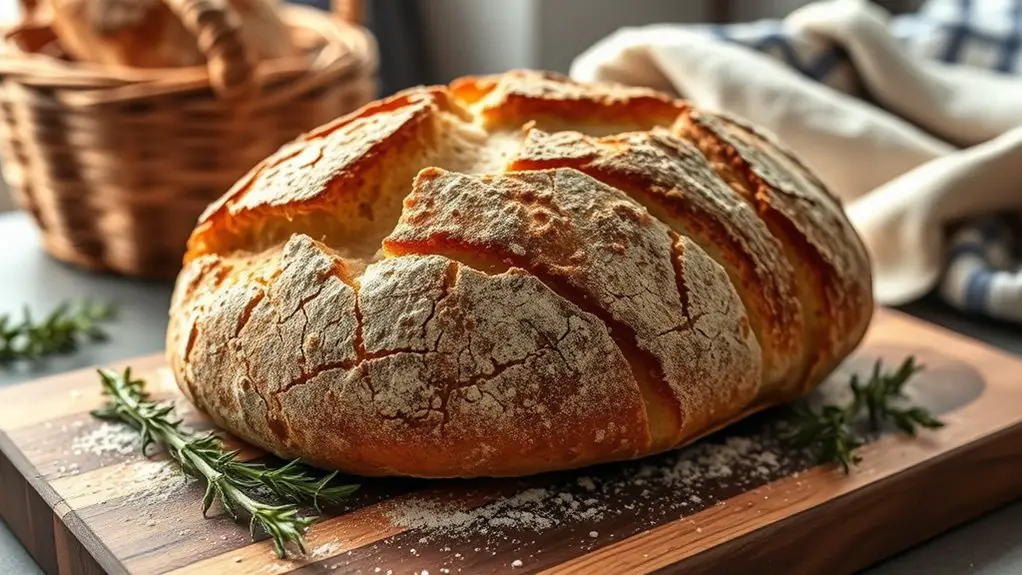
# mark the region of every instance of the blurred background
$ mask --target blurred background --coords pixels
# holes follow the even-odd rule
[[[422,83],[444,83],[465,74],[496,73],[515,68],[534,68],[566,73],[573,59],[600,39],[620,28],[656,23],[730,23],[782,17],[797,8],[809,4],[808,0],[538,0],[374,0],[367,5],[367,23],[380,40],[382,74],[385,92]],[[914,10],[923,0],[895,0],[876,2],[894,13]],[[292,0],[308,5],[324,8],[329,6],[329,0]]]
[[[385,95],[407,87],[427,83],[444,83],[464,74],[496,73],[514,68],[537,68],[566,73],[573,59],[591,45],[621,27],[660,23],[729,23],[781,17],[810,2],[805,0],[650,0],[552,0],[372,0],[364,3],[364,23],[378,39],[380,54],[380,94]],[[896,13],[914,10],[922,0],[895,0],[877,3]],[[18,13],[17,1],[0,1],[0,24],[14,21]],[[293,3],[329,10],[330,0],[289,0]],[[0,193],[0,212],[14,208],[9,193]]]

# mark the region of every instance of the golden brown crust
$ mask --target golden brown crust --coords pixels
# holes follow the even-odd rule
[[[222,426],[272,452],[362,474],[412,474],[430,476],[515,475],[637,456],[649,448],[649,435],[641,398],[626,362],[601,322],[550,291],[537,279],[516,269],[490,276],[439,256],[390,258],[370,267],[355,287],[340,279],[332,250],[298,234],[278,254],[267,254],[251,276],[213,290],[198,287],[172,320],[170,350],[181,361],[173,366],[189,398]],[[191,263],[179,286],[184,291],[211,261],[200,258]],[[189,330],[175,323],[186,317],[192,321]]]
[[[439,476],[518,475],[631,458],[676,447],[744,414],[803,393],[857,344],[871,311],[866,255],[835,201],[804,168],[760,136],[720,123],[715,133],[680,102],[650,91],[603,85],[585,86],[556,75],[518,72],[403,92],[311,132],[260,164],[205,214],[192,237],[172,303],[167,354],[183,392],[221,426],[269,451],[356,473]]]
[[[582,85],[556,73],[518,70],[498,75],[460,78],[451,84],[451,92],[480,118],[484,125],[493,128],[512,126],[517,127],[530,122],[541,128],[559,127],[574,122],[590,123],[589,132],[607,130],[613,134],[631,130],[645,130],[657,125],[669,125],[681,110],[681,103],[662,93],[642,88],[613,85]]]
[[[365,184],[383,164],[413,165],[416,159],[435,149],[440,133],[440,114],[450,108],[445,92],[434,89],[414,89],[372,104],[313,131],[282,148],[257,166],[203,213],[189,243],[189,258],[206,253],[230,251],[260,243],[271,245],[285,241],[289,234],[287,229],[265,225],[269,222],[291,221],[305,214],[328,211],[346,214],[353,225],[334,230],[340,242],[365,231],[373,221],[381,199],[374,188]],[[418,170],[411,166],[405,169],[413,174]]]
[[[674,234],[629,197],[573,169],[562,169],[477,177],[434,170],[422,171],[405,203],[405,210],[394,232],[384,240],[384,249],[393,254],[437,253],[456,258],[460,252],[524,268],[567,299],[578,303],[606,323],[621,347],[635,359],[640,383],[649,374],[647,406],[656,405],[660,425],[654,434],[654,448],[668,448],[693,435],[735,406],[745,407],[755,397],[760,380],[759,348],[746,326],[746,315],[730,284],[717,273],[717,266],[697,247],[681,240],[684,250],[675,251]]]
[[[806,367],[803,390],[813,388],[856,346],[863,336],[873,311],[871,270],[866,250],[844,213],[838,201],[814,175],[770,136],[733,117],[690,108],[678,118],[677,131],[695,143],[711,161],[726,181],[754,207],[788,254],[796,268],[801,299],[807,310],[811,342],[816,340],[815,353]]]
[[[803,363],[806,337],[801,307],[797,299],[794,274],[782,248],[750,206],[717,175],[704,157],[693,145],[674,136],[664,129],[656,128],[650,131],[621,134],[596,139],[577,132],[548,133],[533,129],[529,133],[522,151],[509,168],[527,170],[570,166],[625,192],[645,206],[650,213],[679,233],[693,240],[727,271],[741,298],[764,354],[764,393],[773,393],[779,387],[798,378],[797,367]]]

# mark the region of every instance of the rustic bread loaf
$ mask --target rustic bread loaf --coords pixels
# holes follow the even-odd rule
[[[309,133],[261,163],[204,214],[193,234],[172,303],[168,341],[169,360],[184,394],[227,430],[276,454],[354,473],[440,477],[526,474],[643,456],[682,445],[764,407],[798,397],[820,382],[860,342],[873,311],[867,254],[837,202],[816,178],[769,137],[741,123],[650,91],[606,85],[582,85],[552,74],[513,72],[498,76],[460,79],[450,86],[413,89],[375,103]]]

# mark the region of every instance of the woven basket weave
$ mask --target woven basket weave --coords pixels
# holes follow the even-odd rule
[[[335,15],[300,6],[284,6],[282,16],[305,55],[296,58],[264,61],[254,66],[238,37],[234,14],[219,14],[227,3],[207,0],[164,0],[206,48],[208,67],[150,70],[107,67],[66,61],[29,48],[34,37],[47,37],[47,30],[34,29],[8,32],[5,52],[0,57],[0,135],[3,172],[17,202],[32,214],[42,233],[45,249],[56,258],[87,268],[145,277],[170,277],[179,270],[185,244],[199,214],[256,163],[299,134],[353,110],[376,97],[376,43],[367,31],[337,15],[359,15],[357,3],[335,3]]]

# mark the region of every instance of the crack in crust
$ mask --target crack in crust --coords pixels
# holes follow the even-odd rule
[[[770,137],[733,117],[690,109],[679,117],[675,129],[693,141],[713,162],[714,167],[729,184],[753,206],[787,252],[789,260],[795,264],[799,297],[805,307],[809,340],[819,342],[795,383],[797,391],[804,393],[822,381],[861,340],[872,315],[873,306],[869,260],[864,247],[844,214],[838,201],[814,176],[785,149]]]
[[[707,301],[681,301],[673,260],[675,256],[670,230],[619,190],[610,188],[575,170],[561,169],[477,177],[434,170],[422,171],[414,186],[401,221],[383,245],[389,253],[477,254],[529,271],[558,293],[604,321],[627,356],[633,357],[633,371],[641,384],[646,383],[646,404],[658,426],[653,431],[655,448],[668,448],[691,436],[725,407],[716,404],[724,397],[743,406],[752,400],[760,377],[760,350],[750,332],[739,330],[739,323],[746,321],[740,303],[722,330],[731,333],[737,344],[728,348],[729,364],[718,372],[702,369],[706,356],[692,352],[705,346],[692,336],[689,312],[702,313],[700,307],[717,305]],[[737,297],[727,278],[717,273],[717,265],[693,244],[685,258],[705,258],[710,266],[692,267],[691,284],[708,283],[713,287],[702,294],[708,298],[725,300]],[[467,221],[460,216],[466,212],[475,216]]]
[[[267,286],[269,294],[291,294],[299,309],[280,297],[241,298],[246,286],[238,283],[225,290],[198,293],[209,309],[235,304],[237,309],[199,318],[192,363],[201,368],[204,392],[193,399],[220,424],[270,451],[362,473],[394,473],[394,451],[416,442],[416,456],[403,455],[425,475],[476,475],[490,469],[501,475],[528,472],[541,460],[545,466],[561,461],[582,465],[609,459],[633,457],[649,448],[648,426],[638,391],[627,370],[627,364],[600,322],[558,297],[533,278],[513,269],[492,277],[440,257],[388,259],[368,267],[357,288],[359,314],[355,314],[356,290],[336,277],[333,251],[303,236],[294,236],[283,249],[276,266],[282,269]],[[269,365],[253,358],[280,355],[303,348],[306,360]],[[220,322],[239,319],[250,306],[249,320],[235,338],[219,330]],[[598,435],[605,439],[602,452],[594,455],[585,448]],[[468,460],[450,445],[471,445],[478,452]],[[323,457],[323,441],[337,444],[336,456]],[[527,429],[544,429],[544,438],[529,436]],[[469,338],[447,337],[454,332],[472,334]],[[524,465],[518,454],[534,454]]]
[[[663,129],[655,128],[648,132],[636,132],[596,138],[569,131],[550,134],[536,129],[530,130],[522,151],[508,169],[517,170],[575,168],[604,183],[625,192],[676,233],[689,237],[727,271],[749,313],[751,323],[764,354],[764,394],[773,393],[799,378],[798,366],[804,362],[806,336],[801,304],[795,295],[797,291],[793,270],[782,247],[752,209],[716,173],[698,149]]]
[[[648,90],[606,85],[582,85],[552,73],[515,72],[402,92],[304,135],[260,164],[205,213],[195,231],[172,301],[167,351],[183,393],[223,428],[273,453],[355,473],[436,477],[527,474],[632,458],[676,447],[740,416],[809,390],[858,342],[871,311],[866,254],[827,190],[784,151],[739,123],[699,116],[687,104]]]

